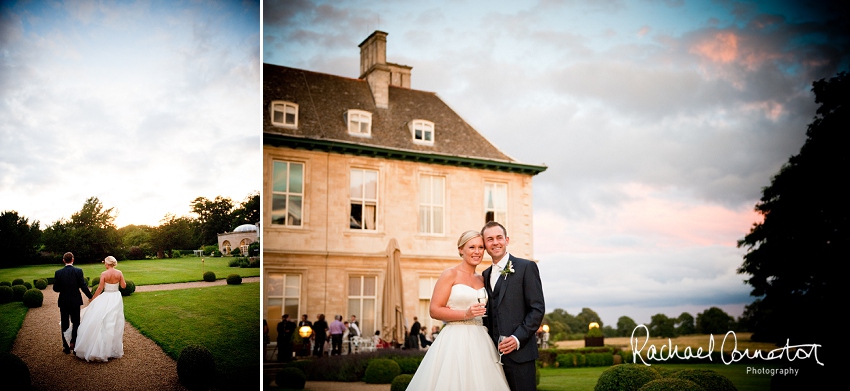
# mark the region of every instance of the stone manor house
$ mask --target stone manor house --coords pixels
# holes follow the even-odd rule
[[[362,332],[368,336],[381,329],[383,289],[387,272],[388,246],[397,242],[400,255],[405,317],[408,327],[417,315],[425,330],[442,323],[430,318],[428,308],[434,283],[443,270],[460,262],[455,242],[463,231],[480,229],[487,221],[495,220],[506,226],[511,240],[509,251],[533,260],[532,225],[532,178],[547,167],[518,162],[485,139],[434,93],[411,89],[411,67],[386,62],[386,32],[376,31],[360,44],[360,78],[354,79],[264,63],[263,126],[263,247],[264,283],[263,318],[268,319],[271,341],[276,341],[276,326],[284,312],[296,323],[304,313],[313,321],[323,312],[330,323],[335,315],[357,315]],[[491,264],[488,256],[478,270],[479,274]]]

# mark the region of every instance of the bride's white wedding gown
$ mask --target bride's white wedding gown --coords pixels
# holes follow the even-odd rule
[[[486,391],[509,390],[502,367],[496,363],[498,356],[494,344],[480,318],[475,318],[467,321],[448,322],[443,328],[434,342],[429,348],[409,385],[407,390],[477,390]],[[463,284],[457,284],[452,287],[447,306],[453,309],[464,310],[477,301],[479,290]]]
[[[105,283],[104,289],[100,295],[81,311],[81,322],[78,330],[78,334],[74,349],[77,356],[88,361],[106,361],[110,358],[119,358],[123,356],[123,337],[125,320],[123,309],[123,298],[118,288],[119,284]],[[70,326],[65,338],[70,341]]]

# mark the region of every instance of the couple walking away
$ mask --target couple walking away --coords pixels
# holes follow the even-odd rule
[[[505,229],[500,223],[488,222],[481,231],[467,231],[458,239],[458,252],[463,261],[458,265],[444,271],[436,282],[430,305],[430,317],[447,322],[440,335],[429,349],[409,385],[407,390],[495,390],[530,391],[536,389],[535,361],[538,357],[536,333],[545,313],[544,300],[538,267],[534,262],[512,256],[506,251],[509,240]],[[480,275],[474,273],[481,262],[486,248],[494,263]]]
[[[94,294],[90,292],[82,270],[73,266],[74,258],[72,253],[68,252],[63,255],[64,267],[55,272],[53,290],[59,293],[58,305],[60,309],[63,351],[66,355],[73,351],[75,355],[88,361],[106,361],[110,358],[119,358],[123,356],[123,338],[124,326],[123,299],[118,287],[125,288],[126,283],[122,272],[116,269],[117,261],[112,255],[103,260],[106,270],[101,273],[98,288]],[[81,311],[80,307],[83,303],[80,292],[89,297],[89,305]]]

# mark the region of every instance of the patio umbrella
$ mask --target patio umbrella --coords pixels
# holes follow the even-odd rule
[[[399,343],[404,343],[404,326],[405,320],[403,306],[403,291],[400,262],[400,251],[396,238],[390,240],[387,249],[387,270],[383,295],[382,310],[382,339],[389,341],[394,340]]]

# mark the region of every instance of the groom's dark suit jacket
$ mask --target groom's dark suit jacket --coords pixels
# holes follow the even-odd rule
[[[68,265],[55,272],[53,290],[59,292],[58,307],[80,307],[83,303],[80,293],[80,289],[90,300],[92,295],[84,278],[82,270],[71,265]]]
[[[539,271],[536,263],[510,255],[509,260],[515,272],[506,277],[500,276],[496,285],[498,294],[494,294],[490,286],[490,279],[493,266],[486,269],[483,274],[486,289],[490,298],[487,303],[487,311],[488,315],[484,320],[492,339],[496,344],[500,335],[508,336],[512,335],[516,336],[520,343],[520,349],[504,356],[504,359],[509,359],[519,363],[527,362],[538,358],[538,350],[536,340],[536,333],[543,319],[545,311],[545,305]]]

